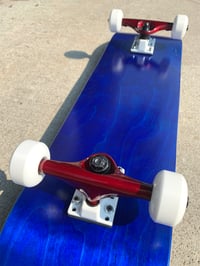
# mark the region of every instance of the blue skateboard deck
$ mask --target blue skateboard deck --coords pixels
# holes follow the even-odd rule
[[[69,161],[79,161],[94,153],[101,152],[107,153],[113,157],[117,164],[126,170],[127,175],[151,184],[157,172],[163,169],[174,171],[176,163],[176,145],[179,101],[182,42],[168,38],[156,37],[156,44],[153,56],[144,56],[130,52],[134,34],[115,34],[73,108],[56,137],[50,149],[52,160]],[[0,261],[2,266],[41,265],[74,265],[78,266],[109,265],[125,266],[136,265],[168,265],[170,260],[172,229],[166,226],[154,223],[149,216],[147,201],[133,198],[120,198],[114,222],[114,226],[110,228],[70,218],[66,213],[72,197],[74,189],[64,182],[52,176],[46,176],[41,184],[33,188],[24,189],[12,210],[6,222],[0,235]]]

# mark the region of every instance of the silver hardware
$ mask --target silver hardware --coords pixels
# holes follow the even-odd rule
[[[86,201],[86,194],[79,191],[80,190],[75,190],[72,200],[68,209],[68,214],[73,217],[84,220],[89,221],[103,225],[107,226],[112,227],[117,206],[118,201],[118,197],[114,196],[108,196],[110,195],[101,198],[96,206],[90,206]]]
[[[155,38],[150,37],[146,39],[141,38],[140,36],[136,36],[133,43],[131,48],[131,52],[136,53],[144,54],[148,54],[152,55],[153,54],[156,40]]]

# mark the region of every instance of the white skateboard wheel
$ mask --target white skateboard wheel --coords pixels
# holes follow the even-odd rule
[[[122,24],[122,20],[124,16],[122,10],[118,9],[113,9],[110,14],[109,23],[110,31],[113,32],[119,32],[121,29]]]
[[[153,190],[149,208],[150,215],[153,221],[162,224],[169,226],[174,226],[181,222],[185,212],[187,206],[188,196],[188,190],[186,181],[184,177],[180,174],[164,170],[164,171],[159,172],[156,176],[154,180],[153,186]]]
[[[44,143],[36,141],[29,140],[25,140],[27,141],[22,142],[16,149],[13,154],[10,161],[10,176],[14,183],[27,187],[31,187],[35,186],[41,182],[45,176],[41,173],[39,173],[39,165],[42,159],[50,159],[50,153],[48,148]]]
[[[172,29],[171,36],[173,39],[177,39],[181,40],[184,36],[186,33],[188,26],[189,20],[187,16],[185,15],[177,15],[174,20],[173,26]]]

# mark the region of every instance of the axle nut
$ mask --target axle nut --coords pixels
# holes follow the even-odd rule
[[[110,161],[106,156],[102,155],[96,155],[92,157],[89,160],[89,167],[91,171],[97,173],[108,174],[110,172],[111,168],[111,163]]]

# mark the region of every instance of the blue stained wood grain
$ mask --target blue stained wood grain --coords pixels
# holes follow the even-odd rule
[[[93,153],[100,152],[105,152],[111,155],[119,165],[126,169],[126,174],[150,183],[160,169],[175,170],[176,156],[176,145],[179,99],[181,55],[181,41],[157,37],[155,52],[153,56],[132,55],[129,50],[133,39],[133,35],[127,34],[116,34],[112,39],[99,63],[79,98],[55,139],[51,147],[52,159],[70,161],[78,161]],[[51,176],[47,176],[39,186],[29,189],[24,189],[15,206],[9,216],[0,236],[0,259],[1,265],[73,265],[80,266],[107,265],[111,266],[140,265],[165,265],[169,264],[172,230],[168,227],[153,223],[148,215],[148,201],[126,198],[121,198],[118,207],[113,228],[108,228],[76,220],[67,216],[66,211],[73,193],[73,188]]]

